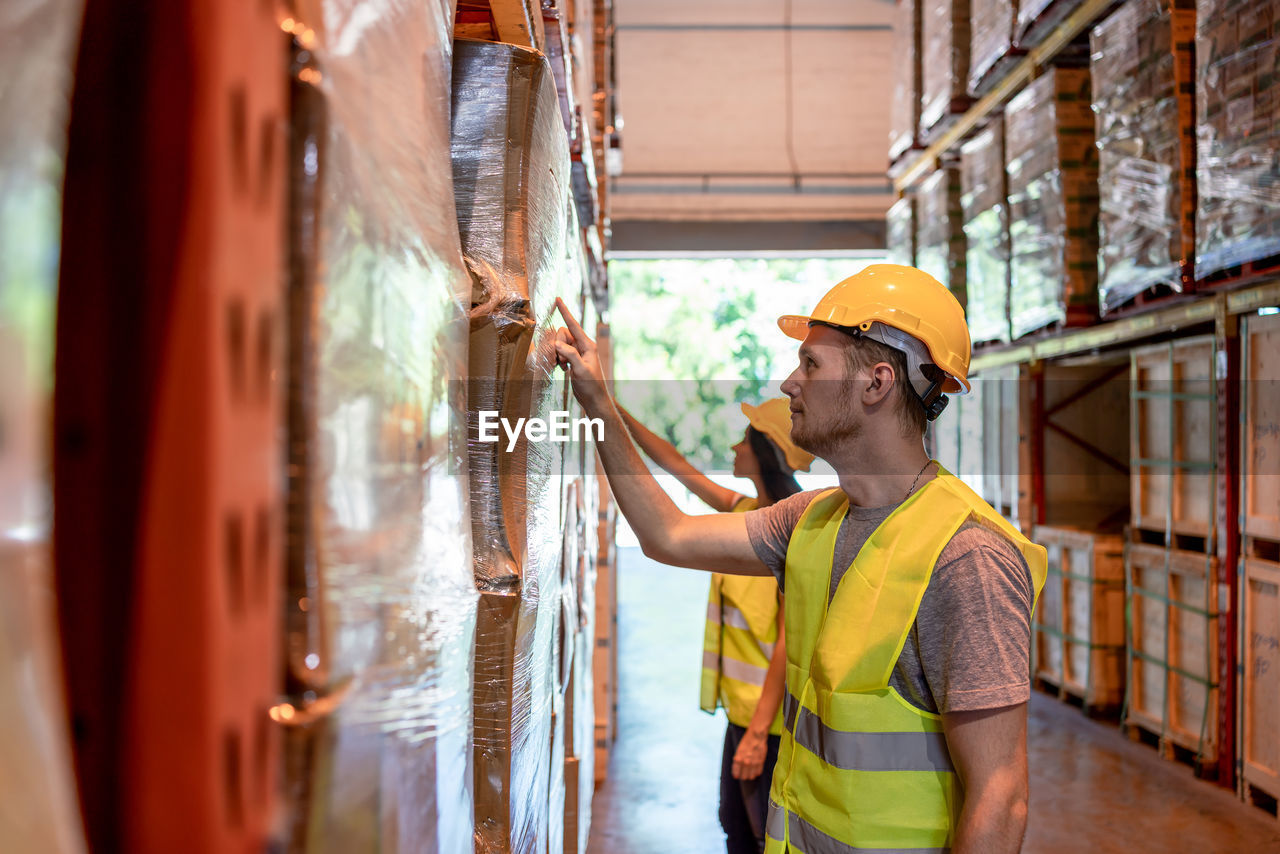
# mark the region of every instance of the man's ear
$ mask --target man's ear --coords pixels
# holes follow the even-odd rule
[[[870,373],[870,381],[863,391],[863,398],[866,405],[871,406],[875,405],[886,399],[892,391],[895,380],[895,370],[888,362],[880,362],[872,366]]]

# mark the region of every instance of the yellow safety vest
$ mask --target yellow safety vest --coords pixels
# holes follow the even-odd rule
[[[705,631],[700,706],[705,711],[713,714],[719,704],[723,706],[731,723],[745,728],[749,725],[760,699],[767,670],[777,639],[778,587],[773,577],[741,576],[712,573]],[[745,512],[756,508],[755,499],[745,498],[734,505],[731,512]],[[770,734],[779,735],[783,728],[783,715],[780,707],[770,728]]]
[[[948,852],[963,798],[942,729],[941,716],[915,709],[888,684],[942,549],[967,519],[975,518],[998,530],[1018,548],[1028,563],[1037,599],[1047,575],[1047,552],[1024,537],[969,488],[939,467],[939,474],[893,512],[871,535],[827,603],[836,536],[848,508],[847,496],[838,488],[821,494],[810,503],[793,532],[786,558],[787,695],[784,701],[786,723],[771,789],[766,854],[839,854],[868,851]]]

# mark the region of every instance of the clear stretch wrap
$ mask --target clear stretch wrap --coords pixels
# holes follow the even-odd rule
[[[1000,62],[1012,52],[1018,2],[1014,0],[972,0],[970,64],[968,71],[968,90],[971,95],[978,95],[988,87]]]
[[[1193,18],[1188,10],[1169,10],[1166,0],[1131,0],[1093,29],[1091,36],[1091,70],[1099,159],[1100,210],[1099,223],[1099,291],[1101,311],[1113,310],[1152,286],[1162,285],[1180,292],[1183,259],[1190,260],[1194,250],[1194,147],[1191,92]]]
[[[472,577],[465,444],[466,307],[471,293],[457,235],[450,158],[451,9],[440,3],[306,0],[283,25],[296,36],[290,149],[291,234],[289,439],[290,477],[286,690],[290,699],[272,712],[286,727],[290,852],[470,852],[472,845],[471,689],[477,598]]]
[[[83,4],[78,0],[37,0],[0,5],[0,552],[0,764],[0,846],[7,850],[63,854],[84,851],[64,702],[51,561],[52,491],[48,425],[52,415],[54,333],[64,166],[70,93]]]
[[[887,211],[886,220],[887,260],[891,263],[914,266],[916,259],[916,232],[915,209],[916,204],[914,193],[898,199]]]
[[[961,151],[962,210],[967,247],[966,258],[966,313],[972,341],[1009,341],[1009,322],[1010,269],[1008,208],[1003,125],[997,121],[990,124],[963,145]]]
[[[956,167],[946,166],[937,170],[922,182],[916,194],[917,230],[916,253],[916,266],[936,278],[954,294],[963,306],[966,300],[966,271],[965,238],[962,226],[960,173]]]
[[[483,441],[481,412],[515,427],[521,418],[551,419],[553,411],[567,411],[567,389],[556,367],[551,338],[559,321],[553,303],[561,295],[572,308],[581,306],[583,284],[565,242],[572,224],[569,153],[550,65],[540,52],[506,44],[461,40],[455,41],[452,143],[457,214],[466,262],[472,277],[468,386],[470,479],[475,581],[481,596],[475,656],[476,851],[519,852],[542,850],[550,840],[548,797],[558,778],[563,788],[563,752],[552,757],[553,734],[562,731],[562,720],[552,720],[558,697],[555,646],[561,619],[562,501],[566,444],[497,431],[500,441]]]
[[[1198,0],[1196,7],[1197,180],[1199,196],[1196,214],[1196,276],[1200,277],[1280,253],[1280,72],[1280,3],[1251,0]]]
[[[1084,0],[1018,0],[1015,45],[1020,48],[1028,49],[1036,46],[1073,12],[1084,4]]]
[[[1084,324],[1096,316],[1098,186],[1093,114],[1090,105],[1090,85],[1088,69],[1052,68],[1008,102],[1005,121],[1011,256],[1010,326],[1014,338],[1054,324]]]
[[[963,103],[966,97],[970,60],[970,0],[919,0],[922,4],[922,66],[920,120],[919,127],[922,135],[927,137],[930,130]]]
[[[893,82],[894,88],[890,108],[889,161],[894,161],[914,145],[919,124],[921,99],[921,0],[897,0],[894,23]]]

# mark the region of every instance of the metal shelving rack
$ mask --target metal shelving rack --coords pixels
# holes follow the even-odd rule
[[[1237,682],[1238,583],[1236,569],[1241,553],[1239,436],[1241,360],[1240,317],[1280,303],[1280,278],[1247,283],[1215,282],[1212,288],[1193,280],[1187,294],[1172,298],[1162,307],[1077,329],[1071,329],[985,348],[974,355],[971,365],[972,375],[1015,364],[1036,366],[1049,361],[1107,351],[1115,353],[1134,346],[1194,334],[1214,334],[1217,431],[1215,446],[1217,534],[1214,548],[1218,570],[1211,588],[1216,594],[1217,628],[1218,742],[1217,765],[1201,769],[1208,776],[1215,776],[1221,785],[1232,787],[1237,776]],[[1119,5],[1115,0],[1087,0],[1011,68],[1007,75],[924,148],[909,150],[890,167],[889,174],[896,192],[902,196],[1000,110],[1013,95],[1040,74],[1070,44]],[[1044,422],[1034,410],[1030,415],[1035,425]],[[1033,470],[1032,486],[1042,481]]]

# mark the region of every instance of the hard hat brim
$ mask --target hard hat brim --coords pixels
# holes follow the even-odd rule
[[[809,333],[810,324],[816,319],[810,316],[794,315],[785,315],[778,318],[777,323],[782,332],[791,338],[803,341]],[[942,393],[953,394],[965,394],[971,390],[971,386],[967,379],[961,379],[948,374],[942,386]],[[830,325],[830,321],[820,320],[818,321]]]

